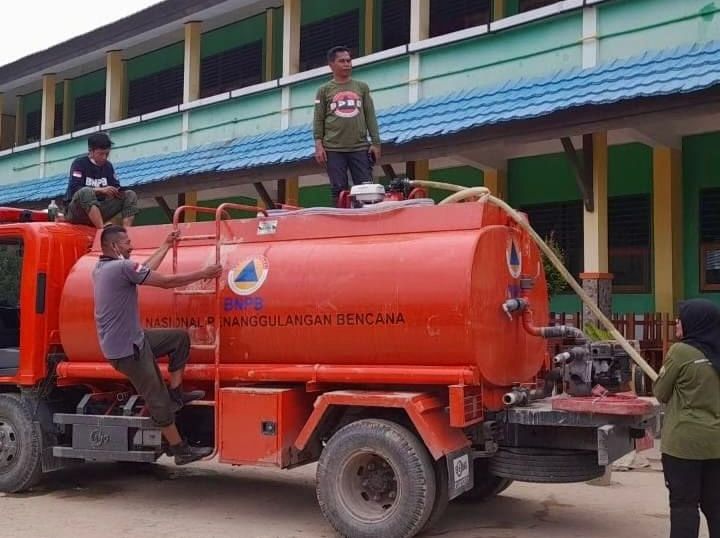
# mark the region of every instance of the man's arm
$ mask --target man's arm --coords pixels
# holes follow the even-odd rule
[[[171,275],[164,274],[153,271],[149,272],[143,283],[145,285],[167,289],[182,287],[197,281],[216,278],[222,274],[222,267],[219,265],[210,265],[201,270],[187,273]]]
[[[381,141],[374,103],[370,93],[369,87],[366,86],[365,95],[363,99],[363,109],[365,116],[366,123],[371,142],[371,146],[370,150],[377,162],[380,158],[381,154]]]
[[[179,236],[179,231],[172,231],[167,237],[164,242],[150,257],[145,260],[144,265],[151,270],[156,270],[160,265],[175,241]]]
[[[675,357],[671,348],[668,353],[667,357],[659,373],[659,375],[653,386],[653,392],[658,401],[662,403],[667,403],[672,396],[675,384],[683,365],[682,361]]]
[[[327,156],[323,144],[323,140],[325,132],[325,119],[326,115],[325,102],[324,87],[322,87],[317,90],[315,101],[313,128],[313,135],[315,146],[315,158],[318,164],[324,164],[327,160]]]
[[[324,87],[320,87],[316,93],[314,108],[313,135],[315,141],[322,140],[324,136],[325,124],[325,118],[326,114],[325,105]]]
[[[73,195],[81,188],[85,185],[85,173],[83,169],[75,163],[73,163],[70,171],[68,189],[67,194],[68,202],[72,199]]]

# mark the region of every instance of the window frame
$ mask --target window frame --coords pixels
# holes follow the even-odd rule
[[[702,292],[716,292],[720,291],[720,283],[716,284],[710,283],[707,282],[707,272],[704,261],[707,251],[711,250],[720,250],[720,241],[701,241],[699,243],[699,274],[700,290]]]

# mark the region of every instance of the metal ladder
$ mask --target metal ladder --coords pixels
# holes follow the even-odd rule
[[[214,409],[214,451],[205,459],[210,460],[217,455],[219,444],[219,430],[220,408],[219,404],[220,390],[220,341],[222,321],[221,280],[224,272],[215,279],[215,288],[194,290],[174,289],[173,304],[174,313],[177,312],[177,298],[181,295],[215,295],[215,321],[216,325],[214,339],[212,344],[191,344],[191,349],[210,351],[214,351],[214,399],[212,405]],[[262,208],[242,204],[228,203],[223,203],[215,209],[206,207],[185,205],[177,207],[173,216],[173,231],[178,232],[182,215],[188,211],[193,211],[197,213],[211,214],[215,216],[215,233],[180,236],[173,241],[172,250],[172,275],[177,274],[179,242],[214,240],[215,246],[215,264],[221,264],[222,222],[224,217],[229,217],[228,210],[235,210],[250,211],[254,213],[262,212],[267,218],[268,212]]]

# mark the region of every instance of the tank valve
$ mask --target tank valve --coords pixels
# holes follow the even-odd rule
[[[523,311],[528,306],[528,302],[524,299],[520,298],[515,298],[506,300],[501,307],[511,321],[512,319],[512,312]]]
[[[508,407],[512,406],[525,404],[527,401],[527,395],[526,391],[514,390],[503,395],[503,403]]]
[[[520,406],[527,405],[530,401],[541,399],[545,397],[545,391],[541,389],[537,389],[517,388],[505,394],[502,399],[504,404],[509,407],[514,406]]]

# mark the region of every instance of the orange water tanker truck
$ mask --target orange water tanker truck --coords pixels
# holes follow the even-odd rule
[[[191,358],[185,373],[185,385],[205,390],[208,399],[190,403],[177,414],[178,427],[192,445],[214,447],[213,458],[224,464],[292,468],[317,462],[317,497],[322,513],[341,536],[409,538],[433,525],[453,498],[477,501],[500,493],[514,481],[562,483],[592,480],[657,428],[657,403],[652,400],[604,394],[628,391],[632,358],[618,342],[589,342],[578,328],[548,325],[548,299],[541,252],[525,228],[500,207],[480,197],[471,202],[436,205],[414,190],[413,196],[370,199],[367,188],[348,208],[257,210],[253,218],[232,218],[239,205],[227,204],[216,209],[179,207],[173,224],[130,228],[137,259],[149,256],[175,227],[181,235],[159,271],[188,272],[217,261],[225,268],[221,278],[174,291],[140,286],[140,312],[146,328],[186,327],[192,339]],[[156,462],[166,450],[160,431],[148,416],[143,401],[101,355],[93,314],[92,271],[100,252],[93,228],[45,220],[23,210],[0,208],[0,266],[3,272],[0,308],[0,492],[18,492],[34,487],[46,473],[76,462]],[[184,223],[184,212],[211,213],[208,221]],[[572,345],[554,358],[549,350],[556,338]]]

